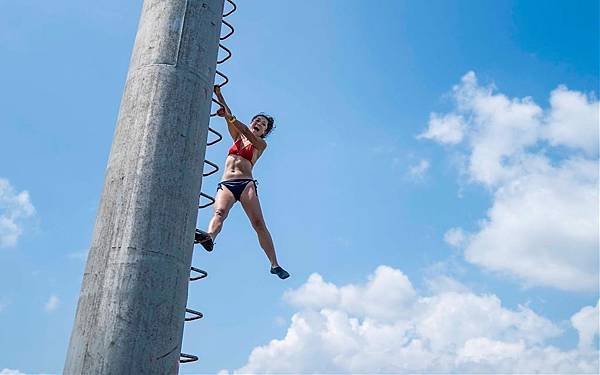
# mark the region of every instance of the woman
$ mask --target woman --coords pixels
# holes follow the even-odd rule
[[[257,193],[256,180],[253,179],[252,170],[257,161],[264,152],[267,146],[264,139],[272,130],[274,126],[274,121],[272,117],[262,113],[254,116],[249,127],[238,120],[232,114],[223,97],[219,86],[214,86],[215,93],[222,106],[217,112],[218,115],[225,118],[227,123],[229,132],[234,141],[233,145],[229,150],[225,165],[225,170],[222,180],[218,185],[214,206],[214,214],[209,224],[207,232],[196,230],[196,243],[200,243],[207,251],[212,251],[215,239],[221,230],[224,221],[235,202],[239,200],[258,236],[259,243],[271,263],[271,273],[282,279],[286,279],[291,275],[278,264],[272,239],[264,220]]]

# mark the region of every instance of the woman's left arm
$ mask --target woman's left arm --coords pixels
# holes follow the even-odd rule
[[[233,127],[238,132],[242,134],[257,148],[259,152],[263,152],[267,145],[263,139],[258,137],[253,134],[247,126],[235,118],[232,114],[230,109],[227,105],[223,96],[221,92],[220,86],[216,85],[214,87],[214,91],[221,105],[224,110],[223,116],[229,126]]]
[[[238,120],[232,115],[228,113],[226,116],[227,123],[231,125],[242,134],[253,144],[255,148],[257,148],[259,152],[263,152],[267,148],[267,143],[262,138],[258,137],[253,133],[250,130],[245,124]]]

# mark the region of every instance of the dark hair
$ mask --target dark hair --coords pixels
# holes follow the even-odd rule
[[[260,116],[264,117],[267,121],[267,128],[265,132],[262,136],[262,138],[265,138],[274,130],[275,126],[273,117],[269,115],[262,112],[257,114],[252,118],[252,122],[253,120]]]

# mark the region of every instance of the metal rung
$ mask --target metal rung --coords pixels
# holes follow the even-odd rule
[[[190,277],[189,281],[196,281],[207,277],[208,275],[209,274],[205,271],[194,267],[191,267],[191,271],[198,273],[201,276],[191,277]]]
[[[202,197],[206,198],[210,200],[210,202],[204,205],[199,205],[198,208],[201,209],[205,208],[215,203],[215,199],[213,197],[201,192],[200,195]]]
[[[180,353],[180,357],[179,362],[182,363],[187,363],[194,362],[198,360],[198,357],[194,355],[182,353]]]
[[[232,13],[236,11],[237,7],[235,3],[233,1],[229,0],[226,1],[231,4],[233,7],[233,9],[228,12],[224,14],[223,13],[223,17],[227,17],[232,14]]]
[[[216,74],[220,76],[224,79],[225,79],[225,81],[219,85],[221,87],[227,84],[229,81],[228,77],[222,73],[217,70],[216,69]]]
[[[213,97],[212,99],[212,103],[213,102],[217,104],[221,107],[223,106],[220,102]],[[210,114],[210,118],[211,117],[217,116],[217,112],[214,112]],[[222,86],[225,84],[220,85]]]
[[[232,25],[226,21],[224,20],[222,20],[223,24],[225,24],[230,30],[225,36],[221,37],[220,36],[220,40],[225,40],[231,36],[234,32],[235,31]]]
[[[194,281],[202,279],[208,276],[207,272],[191,266],[189,281]],[[191,321],[203,318],[203,314],[200,312],[186,308],[186,312],[185,321]],[[184,353],[180,353],[179,360],[181,364],[189,363],[198,361],[198,356]],[[205,208],[215,203],[215,198],[200,191],[200,200],[203,197],[209,200],[209,203],[205,204],[198,204],[199,209]],[[229,31],[223,37],[219,36],[219,40],[224,40],[230,37],[235,31],[234,27],[226,21],[222,20],[223,24],[229,28]],[[221,59],[217,59],[217,64],[223,63],[232,57],[232,52],[226,47],[219,43],[219,47],[226,51],[227,56]],[[206,144],[208,146],[214,145],[223,139],[223,136],[218,132],[210,128],[207,129],[218,137],[216,139]],[[203,177],[209,176],[215,173],[219,170],[219,166],[205,159],[204,163],[208,164],[214,168],[213,170],[207,173],[203,173]],[[236,11],[237,7],[235,3],[231,0],[226,0],[232,7],[232,9],[224,13],[222,17],[224,18],[229,16]],[[215,73],[225,80],[217,86],[221,87],[225,85],[229,82],[229,78],[225,75],[217,70]],[[220,102],[212,98],[212,101],[219,105],[220,107],[224,106]],[[211,113],[209,117],[213,117],[217,115],[216,113]],[[194,271],[199,276],[191,276]],[[191,316],[187,316],[187,314],[191,314]]]
[[[189,313],[194,315],[191,317],[185,317],[185,321],[191,321],[203,318],[203,314],[200,312],[191,309],[187,309],[186,307],[186,313]]]
[[[219,44],[219,47],[226,51],[229,54],[224,58],[222,59],[217,61],[217,64],[221,64],[228,60],[230,57],[231,59],[232,54],[231,50],[230,50],[226,47],[221,44]]]
[[[223,139],[223,136],[218,132],[214,130],[209,127],[208,130],[214,134],[217,135],[218,138],[215,140],[207,143],[207,146],[210,146],[215,144],[219,142]]]
[[[203,173],[203,177],[206,177],[211,175],[219,171],[219,166],[212,162],[208,160],[205,160],[204,163],[209,165],[213,167],[214,169],[208,173]]]

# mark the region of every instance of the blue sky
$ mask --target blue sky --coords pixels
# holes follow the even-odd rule
[[[267,151],[255,168],[263,210],[281,261],[293,276],[283,283],[268,274],[268,264],[240,207],[234,207],[213,253],[195,252],[194,264],[210,272],[207,281],[190,285],[189,307],[203,311],[206,319],[186,326],[183,349],[201,356],[197,364],[181,366],[181,373],[214,373],[223,369],[249,371],[433,371],[437,368],[402,367],[392,359],[402,357],[416,340],[427,344],[426,358],[454,358],[444,371],[481,371],[499,367],[490,361],[476,364],[471,348],[502,347],[500,358],[519,357],[514,369],[597,369],[598,259],[598,3],[594,1],[493,1],[267,1],[241,2],[231,20],[237,31],[227,44],[235,55],[222,67],[232,80],[223,91],[238,119],[247,119],[260,110],[273,114],[277,125]],[[116,119],[142,1],[0,1],[0,87],[0,269],[0,368],[29,373],[57,373],[62,370]],[[454,322],[463,341],[450,343],[423,328],[445,304],[465,306]],[[475,319],[484,306],[515,324],[485,329],[473,337],[461,330],[463,320]],[[367,358],[363,350],[376,341],[365,340],[368,321],[402,341],[386,340],[388,358]],[[362,329],[351,329],[341,342],[357,341],[354,349],[324,339],[346,331],[332,328],[332,315],[355,319]],[[543,348],[554,348],[557,363],[534,365],[530,359]],[[225,141],[209,149],[206,158],[222,163],[229,144]],[[394,330],[400,321],[414,328],[414,336]],[[205,179],[202,190],[213,192],[219,177]],[[205,228],[210,216],[201,211],[198,225]],[[300,321],[316,335],[299,334]],[[415,312],[409,317],[394,314],[403,308]],[[324,358],[306,350],[312,344]],[[379,282],[389,295],[377,293]]]

